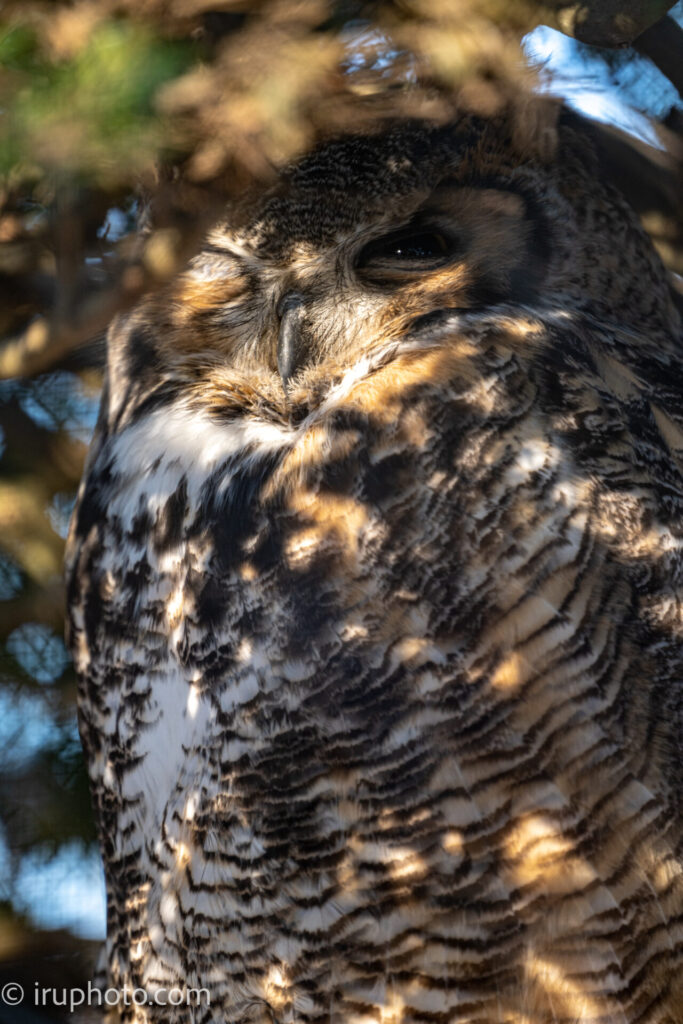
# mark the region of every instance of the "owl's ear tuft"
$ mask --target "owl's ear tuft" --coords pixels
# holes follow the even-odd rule
[[[486,148],[493,143],[493,150],[499,150],[500,139],[505,139],[516,158],[549,166],[556,158],[558,151],[558,124],[563,107],[561,99],[535,94],[521,88],[511,94],[509,90],[502,92],[495,83],[475,79],[465,84],[458,94],[458,107],[460,114],[464,113],[480,121],[480,130]]]
[[[555,160],[558,150],[558,129],[562,105],[561,101],[554,98],[531,95],[519,98],[510,108],[511,131],[511,142],[514,150],[521,156],[539,162],[544,165],[549,165]]]

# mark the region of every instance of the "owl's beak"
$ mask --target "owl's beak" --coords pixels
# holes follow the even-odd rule
[[[291,377],[296,373],[305,355],[301,327],[304,311],[304,299],[301,294],[289,292],[280,301],[277,308],[277,313],[280,318],[277,352],[277,365],[285,390]]]

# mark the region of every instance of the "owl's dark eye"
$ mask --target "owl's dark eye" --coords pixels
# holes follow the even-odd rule
[[[378,258],[383,259],[414,260],[416,261],[438,259],[448,252],[448,246],[446,240],[442,234],[434,232],[420,232],[420,233],[382,239],[367,246],[361,255],[361,262]]]
[[[413,270],[417,272],[440,265],[453,255],[456,247],[454,242],[439,230],[422,228],[396,232],[372,241],[361,250],[356,263],[357,269]]]
[[[355,262],[356,269],[373,276],[377,273],[380,277],[418,273],[433,269],[450,260],[456,254],[457,244],[445,232],[431,227],[416,227],[393,232],[368,244],[358,255]]]

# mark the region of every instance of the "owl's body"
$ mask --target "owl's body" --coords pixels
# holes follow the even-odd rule
[[[413,124],[376,137],[333,143],[288,173],[281,188],[235,227],[220,228],[174,290],[113,327],[103,410],[69,542],[70,638],[81,680],[81,729],[90,768],[108,886],[108,984],[121,988],[209,990],[210,1007],[127,1007],[124,1020],[220,1022],[407,1021],[497,1024],[604,1022],[675,1024],[683,1019],[683,905],[680,738],[683,412],[680,328],[658,260],[622,200],[599,183],[571,128],[560,126],[559,152],[550,164],[517,151],[500,126],[465,119],[445,129]]]

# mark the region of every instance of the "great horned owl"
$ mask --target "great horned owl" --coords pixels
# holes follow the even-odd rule
[[[128,1006],[121,1014],[128,1021],[547,1024],[572,1021],[674,1024],[683,1020],[682,772],[676,753],[681,721],[683,391],[680,326],[659,260],[624,200],[600,178],[570,115],[561,115],[554,158],[521,149],[503,120],[461,116],[445,127],[413,122],[329,143],[285,173],[272,193],[218,228],[176,284],[112,326],[101,414],[72,527],[68,557],[70,640],[80,678],[80,723],[92,784],[108,889],[108,985],[154,992],[201,987],[210,993],[200,1006]]]

